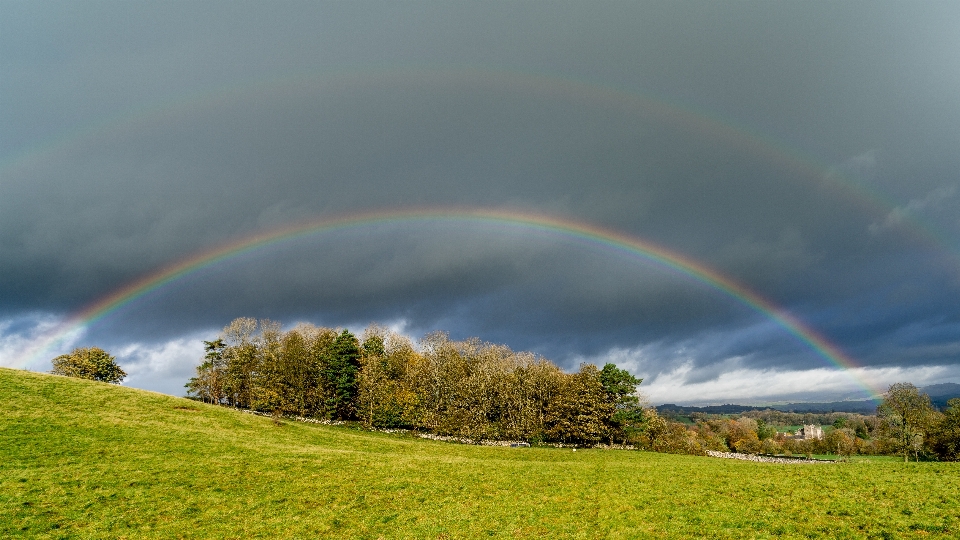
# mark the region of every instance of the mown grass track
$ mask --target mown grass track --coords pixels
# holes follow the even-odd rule
[[[163,395],[104,384],[0,368],[0,537],[73,538],[710,538],[955,538],[960,536],[960,464],[867,462],[821,465],[781,465],[624,451],[495,448],[442,443],[401,436],[286,421],[277,427],[270,419]]]

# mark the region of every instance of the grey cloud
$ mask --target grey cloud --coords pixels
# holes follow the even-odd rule
[[[245,236],[308,219],[395,208],[474,207],[541,212],[609,228],[667,248],[732,279],[791,313],[869,365],[950,363],[958,329],[936,322],[955,319],[960,289],[956,256],[903,218],[920,214],[949,242],[960,237],[955,193],[960,106],[947,72],[958,64],[951,6],[736,4],[697,3],[539,4],[311,3],[296,4],[95,4],[67,11],[46,3],[17,5],[0,25],[0,288],[0,317],[66,314],[174,262]],[[601,247],[520,229],[405,223],[340,231],[265,248],[189,275],[99,321],[84,339],[163,344],[242,315],[343,325],[402,319],[414,335],[438,328],[542,352],[567,366],[615,350],[656,350],[647,372],[671,371],[684,348],[701,381],[727,370],[730,357],[754,369],[810,368],[823,360],[767,317],[731,295],[676,271]]]
[[[878,223],[872,223],[869,227],[870,232],[874,234],[878,234],[888,229],[901,225],[905,219],[920,214],[929,208],[937,206],[945,200],[953,197],[957,191],[957,185],[951,185],[938,188],[928,193],[921,198],[912,199],[902,206],[896,207],[887,214],[882,222]]]

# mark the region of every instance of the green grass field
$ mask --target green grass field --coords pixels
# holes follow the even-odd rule
[[[960,533],[960,465],[866,461],[819,465],[781,465],[639,452],[538,448],[518,449],[457,445],[402,436],[284,421],[280,427],[265,418],[158,394],[104,384],[0,368],[0,537],[75,538],[548,538],[956,538]]]

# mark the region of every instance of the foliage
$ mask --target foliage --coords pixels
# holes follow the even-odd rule
[[[832,430],[824,436],[823,447],[845,459],[858,452],[858,440],[854,431],[845,427]]]
[[[948,401],[947,407],[935,422],[930,432],[930,446],[933,453],[942,461],[960,461],[960,398],[955,398]]]
[[[607,422],[607,430],[611,446],[617,440],[625,444],[631,437],[640,432],[643,428],[644,417],[637,388],[642,383],[642,379],[635,377],[626,370],[618,369],[613,363],[607,363],[600,372],[599,376],[608,402],[613,404],[614,412]]]
[[[955,463],[895,463],[872,461],[849,464],[788,466],[646,452],[540,448],[521,449],[449,444],[405,436],[287,421],[278,429],[271,420],[229,409],[133,389],[0,368],[0,528],[1,538],[711,538],[955,538],[960,530],[960,472]]]
[[[636,390],[641,381],[610,363],[601,370],[585,363],[578,373],[568,374],[541,357],[473,339],[453,342],[446,333],[436,332],[423,337],[418,351],[408,339],[375,325],[365,330],[362,342],[345,329],[340,331],[303,325],[284,333],[276,323],[242,318],[231,321],[218,339],[204,343],[207,353],[195,376],[186,385],[189,395],[210,403],[290,415],[347,420],[356,419],[371,427],[417,429],[478,440],[501,439],[593,445],[603,441],[626,443],[644,428],[645,419]]]
[[[930,426],[934,410],[930,402],[929,396],[920,393],[914,385],[909,383],[897,383],[890,386],[884,397],[883,401],[878,408],[878,416],[887,435],[896,451],[903,456],[905,462],[909,460],[910,454],[914,454],[915,459],[919,459],[919,454],[923,447],[925,436]]]
[[[222,338],[211,341],[204,341],[205,358],[197,370],[197,375],[189,380],[185,385],[188,395],[193,396],[205,402],[221,404],[225,396],[223,386],[224,360],[224,351],[226,345]]]
[[[323,360],[322,379],[325,392],[327,409],[333,417],[341,419],[355,419],[358,371],[360,366],[360,350],[358,340],[347,330],[343,330],[334,340],[326,351]]]
[[[59,375],[119,384],[127,375],[116,362],[114,357],[102,349],[95,347],[88,348],[76,348],[71,353],[58,356],[52,360],[53,368],[51,373]]]
[[[416,376],[420,371],[420,357],[415,351],[409,340],[378,327],[367,328],[362,348],[361,365],[358,381],[358,415],[367,426],[382,428],[412,428],[421,416],[418,395],[415,391]]]
[[[549,439],[569,443],[594,445],[608,436],[609,425],[617,406],[608,398],[608,394],[601,380],[599,370],[593,364],[581,364],[579,372],[564,378],[556,398],[548,404],[545,421],[545,434]]]
[[[757,433],[758,439],[762,441],[765,440],[775,438],[777,431],[774,426],[768,426],[765,420],[761,419],[756,420],[757,429]]]
[[[673,421],[674,416],[643,408],[637,388],[642,380],[610,363],[601,368],[584,363],[576,373],[565,373],[546,359],[474,338],[457,342],[441,331],[426,335],[416,347],[408,338],[376,325],[370,326],[359,340],[348,331],[302,325],[283,333],[278,323],[242,318],[232,321],[217,339],[204,342],[206,354],[196,374],[186,385],[190,395],[209,403],[287,415],[339,420],[358,420],[368,427],[410,429],[475,440],[515,440],[585,446],[622,444],[662,452],[701,455],[707,450],[796,455],[831,454],[846,459],[853,455],[913,452],[915,459],[922,456],[955,459],[954,414],[941,420],[909,383],[892,386],[879,418],[849,413],[810,414],[764,410],[744,412],[739,418],[693,412],[686,424]],[[810,425],[826,425],[824,438],[803,440],[793,437],[792,431]]]
[[[635,441],[642,449],[665,453],[678,454],[705,455],[704,449],[714,449],[705,447],[695,431],[689,430],[684,424],[670,421],[658,415],[655,409],[651,408],[644,411],[645,421],[644,427]]]

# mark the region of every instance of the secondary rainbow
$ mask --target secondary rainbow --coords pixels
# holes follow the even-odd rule
[[[0,174],[6,175],[44,163],[59,153],[83,152],[83,144],[94,144],[100,137],[117,136],[162,121],[172,115],[188,115],[207,108],[249,98],[254,95],[288,92],[306,92],[321,93],[325,89],[348,88],[395,84],[412,84],[430,86],[452,84],[475,88],[484,87],[526,95],[550,96],[614,108],[641,117],[648,117],[692,133],[698,133],[776,163],[785,170],[796,170],[818,184],[835,188],[835,192],[883,217],[898,209],[898,203],[889,197],[861,183],[852,181],[839,171],[771,137],[726,118],[651,94],[601,83],[567,78],[548,74],[472,66],[430,68],[406,66],[392,69],[349,68],[345,71],[313,72],[298,73],[266,81],[262,80],[210,89],[155,103],[66,132],[0,160]],[[907,214],[904,221],[919,240],[947,254],[955,265],[960,269],[960,251],[941,234],[915,216]]]
[[[307,236],[347,229],[394,223],[436,222],[497,224],[550,233],[629,253],[699,281],[734,298],[771,319],[836,367],[844,370],[875,399],[879,396],[877,390],[850,371],[859,367],[853,359],[790,313],[741,284],[692,259],[651,242],[613,230],[574,220],[527,212],[486,209],[409,209],[396,211],[380,211],[328,217],[299,223],[240,238],[212,249],[202,251],[134,281],[91,304],[68,319],[22,358],[25,366],[69,336],[105,317],[116,310],[191,273],[266,246]]]

